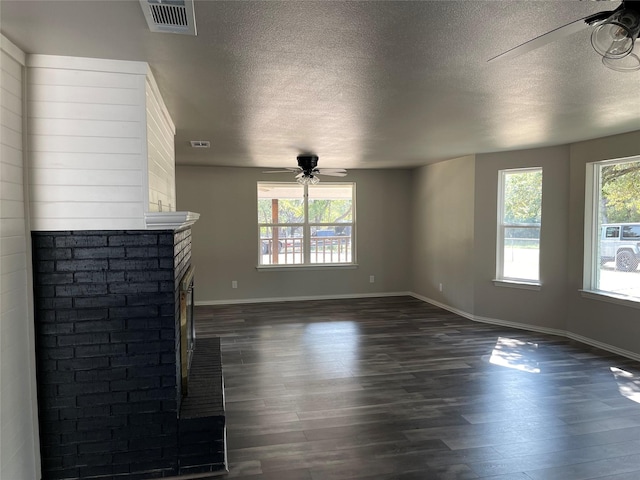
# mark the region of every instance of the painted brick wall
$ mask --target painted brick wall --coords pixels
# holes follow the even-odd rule
[[[186,229],[174,233],[174,249],[173,266],[175,274],[174,277],[174,318],[180,319],[180,282],[187,270],[191,264],[191,229]],[[175,341],[174,345],[176,372],[176,383],[178,395],[178,411],[180,408],[180,400],[182,396],[180,348],[180,323],[178,319],[175,324]]]
[[[178,419],[180,391],[177,376],[180,367],[176,349],[179,344],[177,319],[176,288],[190,261],[190,231],[104,231],[32,232],[34,266],[35,326],[43,479],[113,477],[128,474],[127,479],[157,478],[178,473]]]

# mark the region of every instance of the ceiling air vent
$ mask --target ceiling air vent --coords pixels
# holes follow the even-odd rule
[[[153,32],[172,33],[191,35],[196,35],[196,27],[193,0],[139,0],[146,20],[150,30]]]

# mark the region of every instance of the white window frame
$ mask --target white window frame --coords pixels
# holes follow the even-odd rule
[[[497,223],[496,248],[496,275],[493,281],[494,285],[536,290],[540,290],[541,286],[540,275],[540,259],[538,259],[538,279],[534,279],[511,277],[504,276],[505,240],[505,230],[508,228],[536,228],[540,229],[540,234],[539,241],[541,241],[542,233],[541,223],[537,224],[526,224],[504,223],[505,203],[505,179],[508,174],[513,174],[542,171],[543,173],[543,168],[539,166],[529,167],[509,169],[503,169],[498,171]],[[541,244],[538,251],[541,252]]]
[[[600,265],[600,256],[598,250],[601,232],[600,211],[599,207],[601,184],[601,168],[610,165],[640,161],[640,155],[622,158],[590,162],[586,164],[585,181],[585,206],[584,229],[583,286],[581,293],[583,297],[628,306],[635,308],[640,308],[640,299],[617,294],[613,292],[599,289]]]
[[[256,269],[261,270],[288,269],[329,269],[352,268],[357,267],[356,250],[356,182],[322,182],[322,186],[329,185],[334,185],[339,186],[350,185],[352,194],[351,200],[352,204],[352,222],[323,223],[310,222],[308,213],[309,205],[308,189],[317,185],[303,184],[304,219],[302,223],[277,224],[257,222],[258,230],[258,263]],[[270,227],[274,228],[283,227],[302,227],[303,233],[302,241],[303,245],[303,259],[302,263],[296,263],[260,264],[260,256],[262,255],[260,233],[261,227]],[[311,263],[311,227],[329,227],[331,226],[346,227],[350,227],[351,237],[351,262],[327,263]],[[276,185],[287,185],[300,187],[300,184],[296,182],[279,182],[257,181],[257,187],[261,184]]]

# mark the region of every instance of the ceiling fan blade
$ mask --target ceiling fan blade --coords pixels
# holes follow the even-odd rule
[[[301,172],[295,176],[296,179],[300,178],[304,176],[304,172]]]
[[[537,49],[554,41],[577,32],[594,25],[609,18],[614,11],[604,11],[586,17],[557,28],[502,53],[488,60],[490,62],[516,57]]]
[[[321,168],[319,169],[314,169],[315,174],[316,173],[322,174],[339,173],[347,173],[347,170],[338,168]]]
[[[270,170],[261,172],[267,174],[278,173],[288,173],[295,172],[299,171],[299,168],[286,168],[288,169],[274,170]]]
[[[346,176],[347,172],[345,171],[332,171],[323,170],[319,171],[315,171],[312,173],[316,174],[330,176],[342,177]]]

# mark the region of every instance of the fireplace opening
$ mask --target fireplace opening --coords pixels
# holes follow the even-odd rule
[[[181,378],[182,396],[188,395],[188,379],[195,346],[195,324],[193,316],[194,302],[194,269],[191,265],[184,275],[180,283],[179,295],[180,299],[180,348],[181,370]]]

